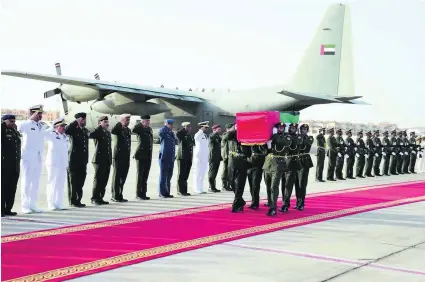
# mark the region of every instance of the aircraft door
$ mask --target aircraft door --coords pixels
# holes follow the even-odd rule
[[[210,126],[212,126],[214,122],[213,117],[214,116],[212,111],[203,111],[202,117],[202,121],[200,122],[205,121],[209,121]]]

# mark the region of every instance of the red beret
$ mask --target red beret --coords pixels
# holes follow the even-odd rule
[[[212,129],[215,129],[220,128],[220,125],[216,125],[212,126]]]

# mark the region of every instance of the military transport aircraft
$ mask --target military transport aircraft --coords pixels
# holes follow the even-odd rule
[[[56,64],[56,75],[52,75],[15,71],[3,71],[2,75],[59,83],[58,87],[43,94],[46,99],[59,94],[62,101],[63,112],[67,121],[72,120],[75,113],[83,111],[87,113],[87,126],[90,131],[97,125],[97,118],[103,114],[111,115],[111,125],[118,121],[118,115],[126,113],[136,116],[147,114],[151,115],[151,123],[153,128],[163,126],[164,119],[173,118],[178,126],[184,121],[195,123],[206,120],[210,122],[223,125],[234,121],[236,112],[259,111],[299,111],[313,105],[334,103],[355,104],[365,104],[356,100],[362,96],[354,96],[353,73],[352,74],[351,29],[349,8],[342,4],[333,4],[328,9],[290,84],[270,87],[229,92],[224,95],[218,95],[211,90],[204,92],[190,91],[146,86],[104,81],[96,74],[94,79],[88,79],[62,76],[60,63]]]

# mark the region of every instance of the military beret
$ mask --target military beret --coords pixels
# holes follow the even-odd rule
[[[43,105],[36,105],[29,108],[30,113],[31,112],[38,112],[36,111],[40,112],[43,112]]]
[[[289,126],[292,127],[298,127],[298,124],[296,123],[290,123]]]
[[[284,127],[286,127],[286,124],[282,122],[278,122],[280,123],[277,123],[273,126],[277,128],[281,126]]]
[[[189,122],[183,122],[181,125],[184,127],[191,125],[191,123]]]
[[[53,121],[53,125],[54,127],[62,125],[65,125],[64,120],[64,118],[59,118]]]
[[[342,132],[342,130],[343,129],[340,128],[336,129],[336,132]]]
[[[150,115],[144,115],[140,117],[142,118],[140,119],[145,120],[150,120]]]
[[[198,126],[203,127],[209,127],[209,121],[206,121],[198,123]]]
[[[305,128],[308,130],[309,129],[309,125],[307,124],[302,124],[300,127],[300,129]]]
[[[225,128],[228,129],[232,128],[234,124],[233,123],[229,123],[225,125]]]
[[[80,113],[78,113],[74,115],[75,119],[82,118],[86,119],[84,118],[86,118],[86,113],[82,112]]]
[[[5,114],[7,115],[2,116],[2,120],[5,120],[16,119],[15,115],[9,114]]]
[[[213,130],[221,127],[219,126],[221,125],[216,125],[218,124],[212,126],[212,128]]]
[[[108,116],[102,115],[104,116],[100,116],[98,120],[100,122],[106,120],[108,120]]]
[[[121,118],[129,119],[131,116],[131,114],[121,114],[120,117]]]
[[[174,120],[172,119],[166,119],[165,122],[166,123],[171,125],[174,124]]]

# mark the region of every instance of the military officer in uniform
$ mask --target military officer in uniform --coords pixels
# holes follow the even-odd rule
[[[267,144],[259,145],[261,144],[256,144],[251,146],[251,154],[247,161],[251,164],[248,170],[248,183],[250,188],[250,192],[252,200],[251,205],[248,207],[255,210],[259,208],[260,200],[259,193],[260,195],[260,188],[263,172],[263,167],[267,153]]]
[[[113,166],[112,189],[112,201],[117,202],[127,202],[128,200],[123,198],[123,189],[125,184],[129,169],[130,164],[131,142],[131,131],[128,127],[130,120],[131,114],[122,114],[120,117],[120,121],[112,128],[111,132],[113,136]]]
[[[302,168],[299,154],[302,146],[303,138],[297,134],[298,128],[298,124],[294,123],[290,123],[288,130],[288,136],[292,139],[291,144],[289,147],[289,151],[287,161],[287,166],[288,168],[284,175],[282,179],[282,184],[283,204],[280,210],[282,212],[287,212],[290,206],[290,201],[298,172]]]
[[[345,132],[347,137],[346,137],[345,141],[346,147],[346,160],[347,158],[346,167],[346,178],[349,179],[355,179],[354,176],[354,168],[355,158],[356,150],[355,152],[356,144],[352,138],[352,130],[350,129]]]
[[[416,139],[415,132],[413,131],[411,132],[410,133],[410,137],[409,141],[410,145],[410,157],[409,172],[414,174],[416,173],[415,170],[416,163],[418,150],[418,146],[416,144]]]
[[[271,140],[267,142],[268,152],[263,166],[264,176],[267,192],[267,201],[264,205],[269,207],[267,214],[269,216],[276,216],[277,202],[279,195],[279,185],[282,180],[284,173],[288,170],[287,159],[289,152],[289,147],[292,141],[291,137],[285,133],[285,123],[277,123],[274,127],[276,131],[272,136]]]
[[[307,134],[309,130],[309,126],[306,124],[302,124],[299,129],[302,140],[300,145],[300,149],[299,153],[300,155],[301,169],[297,171],[295,182],[295,190],[296,194],[297,202],[295,209],[300,211],[304,210],[306,193],[308,182],[309,170],[313,167],[313,163],[310,154],[311,147],[315,139],[311,136],[308,136]]]
[[[391,142],[389,138],[389,133],[388,131],[384,131],[383,133],[382,146],[382,156],[384,161],[383,164],[383,175],[389,176],[390,159],[391,155],[391,146],[392,148]]]
[[[66,127],[65,132],[68,136],[70,140],[69,151],[68,178],[68,193],[69,201],[71,206],[81,208],[87,206],[81,203],[83,192],[83,188],[87,173],[87,167],[89,152],[88,142],[89,138],[89,131],[85,128],[86,122],[86,113],[81,112],[74,115],[76,120],[72,122]]]
[[[234,130],[228,132],[228,133],[225,137],[228,144],[229,152],[229,165],[232,169],[233,173],[233,179],[235,190],[235,195],[231,211],[235,213],[243,211],[246,203],[243,197],[244,188],[246,183],[247,177],[247,171],[250,165],[247,158],[250,158],[251,150],[249,146],[242,145],[237,139],[236,125]]]
[[[223,134],[221,144],[221,155],[223,162],[223,167],[222,174],[221,176],[223,189],[227,191],[232,191],[232,189],[230,181],[230,177],[228,169],[228,156],[229,158],[228,151],[228,147],[227,140],[225,137],[229,131],[231,131],[234,125],[232,124],[226,124],[225,127],[226,132]]]
[[[17,130],[22,134],[21,161],[20,173],[21,179],[21,209],[23,213],[42,212],[36,206],[39,183],[42,166],[42,157],[44,149],[44,140],[46,125],[41,121],[43,112],[42,104],[29,108],[29,113],[30,117],[29,120],[22,122]]]
[[[336,162],[338,153],[337,146],[338,148],[338,143],[334,135],[334,128],[332,128],[328,130],[329,137],[328,135],[327,141],[327,145],[328,149],[327,154],[328,159],[327,180],[330,181],[336,181],[335,178],[335,172]]]
[[[343,177],[343,172],[344,162],[346,150],[346,145],[344,140],[342,136],[342,129],[337,129],[336,132],[336,139],[338,144],[337,147],[337,155],[335,173],[337,179],[340,180],[345,180]]]
[[[216,188],[216,177],[220,166],[221,158],[222,160],[221,153],[221,137],[220,135],[221,129],[220,125],[213,125],[212,127],[213,133],[209,137],[208,146],[209,144],[209,169],[208,173],[209,189],[210,192],[222,192]]]
[[[92,204],[98,205],[109,204],[109,202],[103,200],[105,194],[106,188],[109,178],[112,161],[111,134],[109,130],[109,121],[107,116],[100,116],[98,119],[98,127],[92,132],[90,132],[89,137],[94,140],[95,147],[95,151],[92,158],[92,162],[94,169],[94,176],[92,194],[91,200]]]
[[[178,194],[183,196],[187,196],[192,195],[186,191],[188,191],[188,185],[187,181],[189,176],[192,165],[193,157],[193,149],[195,142],[192,135],[190,134],[191,130],[191,124],[188,122],[182,122],[182,128],[178,130],[176,135],[178,140],[178,146],[176,160],[177,158],[178,170],[178,179],[177,186]]]
[[[398,148],[397,161],[397,173],[400,174],[404,174],[403,171],[403,162],[405,154],[405,150],[403,136],[403,131],[399,131],[397,135],[397,144]]]
[[[12,211],[14,203],[20,171],[21,149],[21,140],[20,135],[16,128],[15,117],[14,115],[7,114],[2,117],[1,128],[1,155],[2,159],[1,170],[1,201],[2,205],[1,210],[1,216],[14,216],[18,213]]]
[[[391,133],[391,137],[390,141],[391,145],[391,153],[390,170],[390,174],[393,175],[398,175],[397,169],[398,165],[399,154],[400,146],[400,141],[397,137],[397,133],[394,129]]]
[[[410,150],[411,145],[409,139],[408,139],[406,130],[404,130],[403,133],[403,138],[402,138],[404,149],[403,165],[402,170],[404,174],[410,174],[409,169],[410,160],[411,148]]]
[[[380,134],[379,130],[375,130],[374,135],[373,141],[374,147],[374,161],[373,165],[374,173],[375,176],[382,176],[382,174],[380,172],[380,166],[382,158],[382,144],[380,138],[379,139]]]
[[[316,174],[316,181],[319,182],[325,182],[325,180],[323,180],[323,172],[326,153],[325,144],[326,146],[326,140],[324,136],[325,132],[325,128],[319,128],[319,133],[316,137],[317,143],[317,150],[316,157],[317,155]]]
[[[170,194],[171,180],[173,173],[175,157],[175,146],[178,142],[176,135],[172,131],[174,120],[170,119],[166,119],[164,127],[159,130],[160,145],[159,158],[160,171],[159,182],[159,196],[165,198],[173,198],[173,195]]]
[[[372,137],[372,135],[371,131],[367,131],[369,132],[366,132],[366,147],[367,151],[366,155],[366,159],[365,176],[370,177],[374,177],[374,175],[372,175],[372,171],[374,158],[374,153],[375,149],[373,141],[371,137]]]
[[[208,138],[205,132],[206,132],[209,127],[209,123],[210,122],[207,121],[198,123],[199,128],[198,132],[194,136],[195,143],[194,150],[194,166],[193,173],[194,171],[193,180],[193,186],[195,193],[200,194],[205,194],[204,187],[204,180],[208,167]]]
[[[137,170],[136,195],[136,199],[141,200],[148,200],[151,198],[147,196],[147,182],[149,175],[152,160],[153,138],[153,132],[150,126],[150,115],[145,115],[141,117],[141,122],[135,125],[132,132],[137,135],[138,145],[134,154],[133,158],[136,160]]]
[[[363,171],[364,173],[365,161],[366,149],[366,145],[363,139],[363,131],[361,130],[357,132],[356,146],[355,151],[356,149],[356,156],[357,160],[356,165],[356,177],[359,178],[364,178]]]

